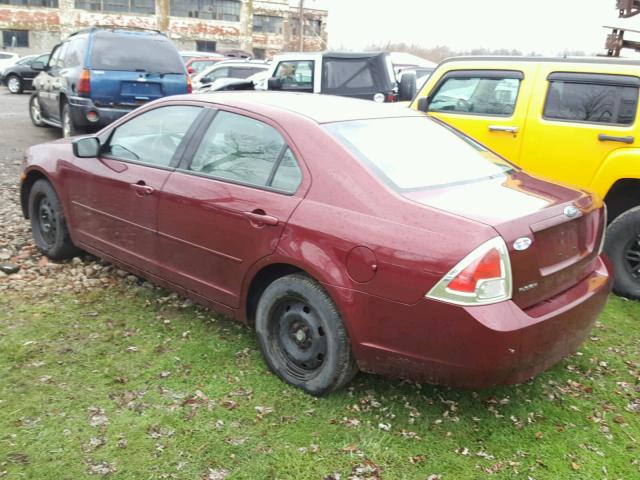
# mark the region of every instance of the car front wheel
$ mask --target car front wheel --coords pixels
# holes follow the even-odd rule
[[[312,395],[321,396],[336,390],[347,384],[357,372],[357,366],[351,349],[350,340],[343,322],[332,300],[319,284],[304,274],[293,274],[277,279],[266,288],[259,300],[256,313],[256,330],[262,353],[270,369],[284,381],[303,390]]]
[[[623,213],[612,222],[607,229],[604,250],[613,265],[614,275],[613,289],[616,294],[633,299],[640,299],[640,207],[636,207]]]
[[[49,182],[43,179],[35,182],[29,193],[29,215],[31,220],[32,234],[37,247],[46,256],[54,260],[70,258],[77,254],[79,250],[73,244],[70,237],[65,218],[58,196]]]
[[[23,83],[20,77],[16,75],[10,75],[6,81],[8,90],[13,94],[19,94],[23,92]]]
[[[29,107],[29,111],[31,120],[34,125],[38,127],[43,127],[47,125],[42,121],[42,113],[39,99],[36,92],[30,97]]]

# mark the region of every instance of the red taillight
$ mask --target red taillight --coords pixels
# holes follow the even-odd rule
[[[482,257],[474,261],[470,264],[454,278],[450,282],[447,287],[450,290],[467,293],[475,293],[479,281],[498,278],[502,277],[501,259],[500,254],[496,248],[492,248]]]
[[[83,69],[79,80],[77,86],[77,94],[84,96],[89,96],[91,91],[90,80],[90,71],[87,69]]]
[[[191,77],[189,76],[187,76],[187,93],[190,94],[191,94],[193,90],[192,81]]]

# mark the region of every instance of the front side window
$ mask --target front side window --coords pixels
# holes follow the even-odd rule
[[[632,86],[613,85],[590,83],[581,83],[569,81],[550,81],[544,111],[544,118],[561,120],[620,125],[631,125],[634,121],[638,103],[638,87]]]
[[[216,63],[215,61],[205,60],[201,60],[203,61],[194,61],[189,64],[189,65],[193,70],[196,74],[203,72],[205,69]]]
[[[314,61],[287,61],[283,62],[280,62],[274,76],[280,80],[283,90],[313,90],[313,75]]]
[[[144,113],[116,128],[112,134],[107,147],[106,155],[120,159],[133,161],[161,167],[168,167],[184,136],[202,109],[194,106],[168,106],[158,108]]]
[[[453,76],[443,82],[429,104],[429,111],[439,112],[450,112],[480,115],[503,116],[511,116],[514,111],[520,85],[520,79],[515,78],[457,77]]]
[[[289,152],[286,143],[280,134],[271,126],[254,119],[228,112],[219,111],[207,130],[189,168],[192,171],[219,179],[255,186],[272,188],[292,193],[301,182],[301,174],[293,155]]]
[[[392,187],[401,191],[406,191],[446,186],[452,184],[464,183],[505,176],[513,167],[499,157],[492,154],[469,138],[426,117],[403,117],[341,122],[325,125],[327,129],[375,174]],[[389,142],[389,138],[393,138],[393,142]]]

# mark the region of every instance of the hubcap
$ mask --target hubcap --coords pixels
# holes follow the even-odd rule
[[[57,221],[54,210],[48,198],[43,196],[40,200],[38,206],[38,227],[40,235],[48,246],[54,245],[55,241],[57,229]]]
[[[278,353],[284,361],[289,373],[299,378],[307,378],[315,373],[322,365],[327,354],[327,339],[317,312],[303,300],[296,298],[285,298],[273,309],[273,334]]]
[[[16,93],[19,91],[20,87],[20,81],[19,79],[15,77],[11,77],[8,81],[8,88],[12,93]]]
[[[624,256],[625,266],[627,270],[632,276],[636,281],[640,281],[640,235],[638,235],[628,242],[624,251]]]
[[[35,98],[34,98],[31,103],[31,109],[32,115],[34,122],[39,123],[41,120],[39,101]]]

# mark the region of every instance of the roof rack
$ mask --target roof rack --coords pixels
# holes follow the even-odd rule
[[[98,30],[121,30],[128,31],[149,32],[156,33],[162,35],[166,35],[161,31],[159,30],[140,27],[125,26],[113,25],[93,25],[93,26],[79,30],[69,35],[71,37],[79,34],[86,33]]]

